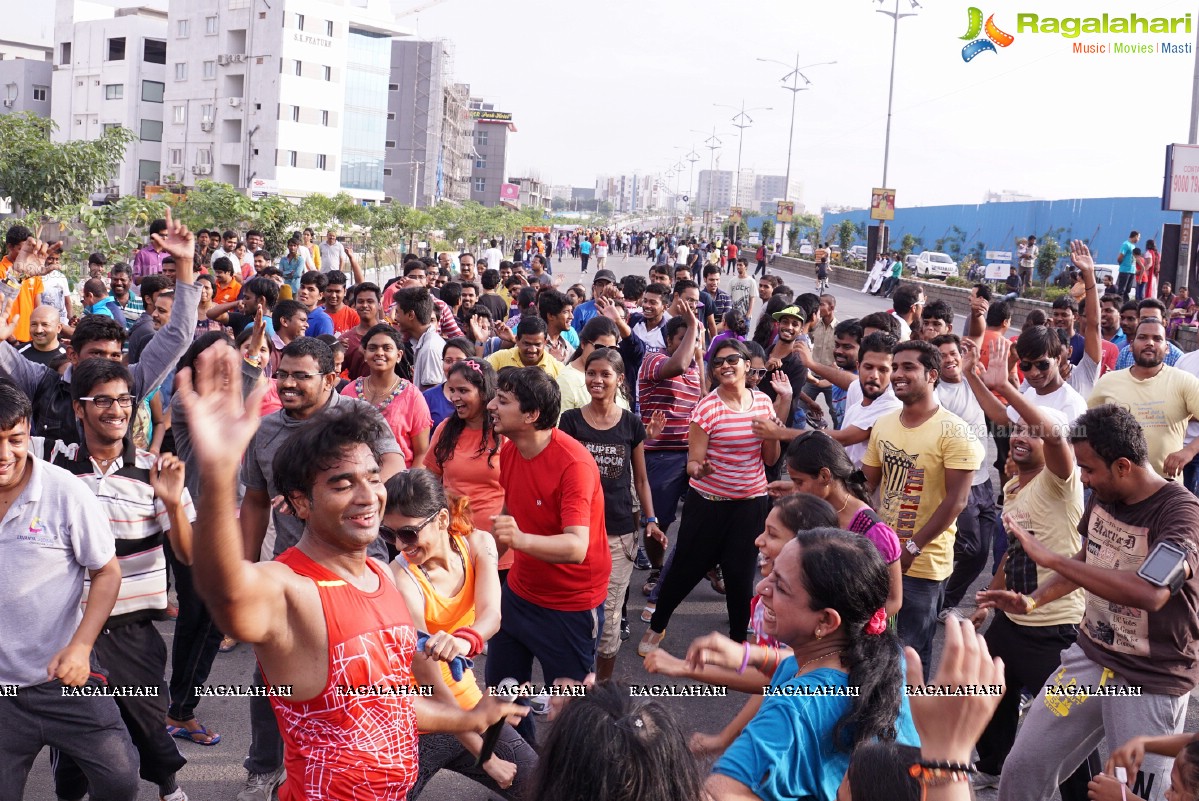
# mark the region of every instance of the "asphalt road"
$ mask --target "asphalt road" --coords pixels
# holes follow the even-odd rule
[[[212,748],[177,740],[189,763],[178,775],[180,785],[194,801],[234,801],[246,776],[241,764],[249,745],[249,713],[246,699],[206,698],[198,708],[198,717],[210,730],[221,733],[222,741]],[[680,657],[691,640],[710,631],[727,631],[728,620],[723,599],[703,581],[674,614],[664,648]],[[746,698],[731,692],[727,698],[673,699],[666,701],[679,718],[685,731],[717,732],[734,717]],[[647,627],[639,618],[643,600],[640,589],[648,573],[636,571],[633,576],[634,588],[629,607],[632,636],[620,652],[615,676],[633,684],[656,684],[670,681],[647,673],[636,653],[636,645]],[[231,653],[218,655],[208,684],[212,685],[250,685],[254,664],[251,648],[243,645]],[[474,801],[490,797],[488,792],[461,777],[443,772],[431,782],[421,797],[430,801]],[[834,284],[829,290],[838,298],[837,318],[844,319],[890,308],[889,303]],[[25,797],[31,801],[55,800],[47,751],[43,752],[31,774]],[[619,254],[608,258],[607,267],[619,275],[648,273],[649,262],[642,259],[623,260]],[[589,286],[591,277],[580,274],[577,259],[554,264],[554,274],[562,276],[562,289],[579,281]],[[786,283],[799,293],[813,290],[814,280],[784,273]],[[156,788],[143,781],[138,801],[154,801],[157,797]],[[172,625],[158,624],[169,646],[174,633]],[[1187,731],[1199,728],[1199,715],[1188,715]],[[980,589],[991,579],[989,569],[975,584]],[[980,799],[995,798],[995,790],[980,791]],[[943,636],[938,633],[934,654],[939,654]],[[480,676],[486,657],[479,657],[476,674]]]

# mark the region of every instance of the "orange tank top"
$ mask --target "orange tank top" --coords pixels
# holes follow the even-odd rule
[[[366,564],[378,576],[379,588],[371,594],[359,590],[294,547],[276,558],[299,575],[312,579],[318,587],[328,634],[327,683],[319,696],[299,703],[282,697],[270,697],[285,746],[286,783],[279,789],[280,801],[404,801],[417,776],[418,732],[412,697],[406,692],[413,684],[411,667],[417,636],[406,605],[389,576],[370,558]],[[352,692],[364,685],[385,690],[371,693]]]
[[[451,597],[441,595],[418,567],[405,563],[408,573],[418,585],[425,599],[424,630],[430,634],[444,631],[451,632],[460,627],[473,626],[476,614],[475,605],[475,571],[466,539],[454,534],[451,539],[464,566],[464,580],[460,591]],[[462,709],[471,709],[481,700],[482,695],[471,670],[466,670],[461,681],[454,681],[448,663],[440,662],[440,668],[444,678]]]

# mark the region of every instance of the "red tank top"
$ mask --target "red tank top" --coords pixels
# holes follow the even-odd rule
[[[412,684],[411,667],[417,636],[406,605],[390,578],[369,558],[366,564],[378,576],[380,587],[373,593],[362,592],[293,547],[276,558],[297,574],[312,579],[318,587],[328,633],[328,681],[317,697],[300,703],[272,695],[271,699],[285,746],[286,783],[278,791],[282,801],[403,801],[416,780],[418,733],[412,697],[401,692],[394,695],[346,693],[345,689],[367,686],[404,689]]]

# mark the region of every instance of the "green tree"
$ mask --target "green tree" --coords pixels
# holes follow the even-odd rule
[[[81,205],[88,202],[90,194],[111,180],[125,158],[128,145],[136,140],[135,133],[123,127],[109,128],[96,140],[79,140],[57,143],[51,141],[51,135],[58,127],[52,120],[27,112],[0,116],[0,193],[9,197],[21,211],[47,214],[60,207]]]
[[[840,222],[834,230],[837,241],[843,254],[847,253],[855,240],[860,234],[860,225],[856,224],[851,220],[845,219]]]
[[[912,253],[918,248],[923,246],[922,240],[910,233],[905,233],[901,239],[900,252],[900,257],[901,261],[906,260],[906,257]]]
[[[292,231],[299,222],[297,214],[298,210],[297,206],[285,198],[277,195],[269,195],[253,201],[250,211],[250,222],[254,228],[262,233],[264,238],[264,246],[267,251],[277,256],[286,254],[286,241],[290,238]],[[315,238],[320,239],[319,235]]]
[[[569,203],[566,199],[559,197],[554,197],[551,201],[551,210],[555,212],[564,211],[568,209]]]
[[[773,239],[775,232],[775,226],[774,221],[769,218],[764,218],[759,229],[763,242],[768,242]]]
[[[1041,281],[1044,287],[1056,268],[1059,261],[1064,254],[1055,237],[1051,236],[1047,236],[1038,240],[1039,250],[1035,266],[1035,274]]]
[[[184,198],[173,206],[173,214],[191,229],[214,228],[221,230],[242,228],[253,218],[255,203],[252,199],[229,184],[203,180],[189,190]]]

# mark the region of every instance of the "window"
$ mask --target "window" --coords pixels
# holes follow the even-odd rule
[[[105,87],[105,100],[123,99],[123,84],[107,84]]]
[[[180,19],[177,24],[177,38],[188,38],[190,30],[190,21],[187,19]]]
[[[485,169],[487,165],[486,159],[479,158],[475,160],[474,165],[476,169]]]
[[[301,14],[296,14],[295,16],[296,28],[301,31],[304,31],[305,15]]]
[[[488,139],[488,131],[480,129],[481,130],[476,130],[475,135],[476,142],[478,146],[483,146],[487,145]]]
[[[386,176],[390,176],[394,173],[393,172],[392,168],[384,168],[383,171],[383,175]]]
[[[206,35],[213,35],[218,33],[219,29],[219,22],[217,16],[208,16],[205,20],[205,31]]]
[[[396,140],[385,140],[385,147],[390,149],[396,147]]]
[[[142,141],[155,142],[162,142],[163,123],[161,121],[149,120],[140,120],[140,126],[139,137]]]
[[[398,84],[389,84],[389,91],[399,91],[399,88]]]
[[[32,90],[33,94],[33,101],[40,101],[45,102],[48,98],[48,87],[35,85]]]
[[[388,112],[386,116],[387,121],[388,120],[395,120],[396,116],[395,112]]]
[[[146,102],[162,103],[164,94],[165,84],[157,81],[142,80],[142,94],[141,99]]]
[[[479,177],[474,179],[474,190],[477,192],[486,192],[486,178]]]
[[[211,150],[207,149],[199,149],[196,154],[196,164],[212,164],[212,157]]]
[[[150,184],[158,184],[160,180],[161,166],[160,162],[156,161],[139,160],[139,169],[138,180]]]
[[[291,120],[295,122],[299,122],[300,118],[300,106],[291,106]]]
[[[114,130],[121,127],[119,123],[104,123],[102,126],[102,132],[106,133],[111,130]]]
[[[323,77],[325,81],[332,81],[331,71],[331,67],[327,66],[323,66]]]
[[[327,170],[327,158],[325,154],[318,154],[316,158],[316,165],[317,169],[323,170]]]
[[[329,124],[330,114],[328,110],[322,110],[322,126],[328,127]]]
[[[168,161],[170,165],[175,166],[183,165],[183,150],[178,148],[171,148],[169,151],[169,156]]]
[[[125,55],[126,41],[125,37],[108,38],[108,51],[106,60],[111,61],[121,61],[125,59]]]
[[[201,104],[201,117],[203,122],[212,122],[214,118],[213,115],[214,108],[213,104]]]
[[[203,64],[203,78],[207,80],[216,79],[216,61],[205,61]]]
[[[181,62],[174,65],[175,69],[174,70],[175,80],[182,81],[187,79],[187,62]]]
[[[143,62],[165,65],[167,63],[166,56],[166,42],[163,40],[145,39],[143,47]]]
[[[60,44],[60,64],[65,65],[70,64],[72,55],[72,42],[65,42]]]
[[[298,156],[297,151],[287,151],[287,165],[291,167],[296,167],[297,165]]]
[[[295,63],[295,76],[302,76],[302,62],[298,60]]]
[[[326,22],[326,36],[332,38],[334,35],[334,22],[330,20]]]
[[[186,105],[173,105],[173,122],[177,124],[182,124],[186,122]]]

